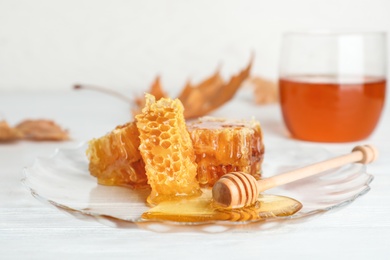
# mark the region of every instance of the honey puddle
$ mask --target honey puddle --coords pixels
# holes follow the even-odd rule
[[[242,222],[243,221],[257,221],[275,217],[289,216],[294,214],[302,208],[302,204],[298,201],[289,197],[264,194],[260,195],[256,204],[252,206],[238,209],[226,209],[215,207],[212,201],[211,189],[204,189],[203,194],[199,197],[191,199],[186,199],[175,201],[168,201],[162,202],[149,210],[142,215],[142,218],[149,220],[159,220],[181,222],[199,222],[222,221]]]

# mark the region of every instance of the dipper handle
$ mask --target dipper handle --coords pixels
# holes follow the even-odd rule
[[[360,146],[356,146],[351,153],[332,158],[318,163],[313,164],[288,172],[284,173],[268,178],[256,181],[253,176],[242,172],[235,172],[229,173],[221,177],[215,184],[212,191],[214,201],[218,206],[236,208],[251,205],[255,203],[260,192],[282,185],[315,175],[325,171],[351,163],[358,163],[367,164],[372,162],[377,159],[378,153],[376,148],[371,145],[364,145]]]

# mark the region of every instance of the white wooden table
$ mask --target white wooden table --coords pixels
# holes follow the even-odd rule
[[[86,259],[117,258],[138,259],[267,259],[390,259],[390,112],[387,108],[375,133],[367,140],[360,143],[371,143],[377,146],[380,152],[379,160],[368,166],[368,171],[376,177],[371,184],[371,190],[348,206],[306,219],[295,221],[289,221],[267,228],[262,224],[241,225],[207,231],[195,226],[171,227],[160,227],[157,232],[153,226],[145,227],[131,224],[120,227],[113,227],[89,217],[77,217],[34,198],[21,183],[23,167],[30,166],[38,156],[48,157],[58,148],[72,148],[83,142],[106,133],[114,127],[131,119],[129,105],[110,97],[88,91],[76,92],[70,90],[62,92],[4,92],[0,93],[0,115],[12,125],[26,118],[46,118],[53,119],[64,127],[69,129],[72,140],[67,142],[44,142],[40,143],[24,141],[0,145],[0,259]],[[265,137],[265,145],[271,146],[276,139],[283,150],[283,143],[300,142],[288,138],[277,104],[263,107],[254,106],[246,94],[237,97],[230,103],[214,113],[213,115],[249,118],[254,115],[262,124]],[[319,144],[313,143],[306,145],[321,146],[336,153],[349,151],[356,143],[336,144]]]

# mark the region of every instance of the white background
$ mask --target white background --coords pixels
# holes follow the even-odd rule
[[[228,76],[242,68],[248,61],[252,50],[256,55],[253,73],[273,80],[277,78],[278,70],[278,60],[281,35],[284,31],[295,29],[357,29],[390,31],[390,1],[382,0],[338,0],[316,1],[311,0],[206,1],[123,1],[82,0],[54,1],[47,0],[27,1],[0,0],[0,91],[41,89],[45,90],[68,89],[75,83],[89,83],[119,89],[126,89],[130,95],[135,90],[146,90],[157,74],[161,74],[164,87],[171,90],[180,89],[188,78],[197,81],[210,74],[220,65],[224,76]]]

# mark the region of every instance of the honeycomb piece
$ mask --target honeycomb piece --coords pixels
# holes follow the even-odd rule
[[[97,177],[99,184],[121,186],[129,186],[135,188],[142,188],[147,186],[147,178],[145,173],[144,164],[140,153],[138,147],[140,143],[138,130],[135,123],[133,122],[116,127],[113,131],[102,137],[90,141],[87,151],[87,155],[89,159],[89,168],[91,175]]]
[[[237,121],[208,117],[204,117],[188,124],[188,128],[193,144],[198,166],[197,173],[197,179],[202,187],[212,187],[217,180],[223,175],[229,172],[236,171],[242,171],[251,174],[258,180],[261,176],[261,166],[264,154],[264,149],[262,131],[259,122],[254,120],[250,121]]]
[[[145,166],[147,177],[152,190],[148,200],[149,204],[157,204],[162,201],[167,200],[173,200],[179,197],[200,195],[200,190],[198,182],[196,179],[197,169],[194,152],[191,140],[186,128],[183,113],[183,104],[177,99],[173,100],[168,98],[163,98],[157,101],[154,96],[146,93],[146,104],[141,113],[136,116],[137,126],[140,133],[140,138],[141,144],[139,147]]]

